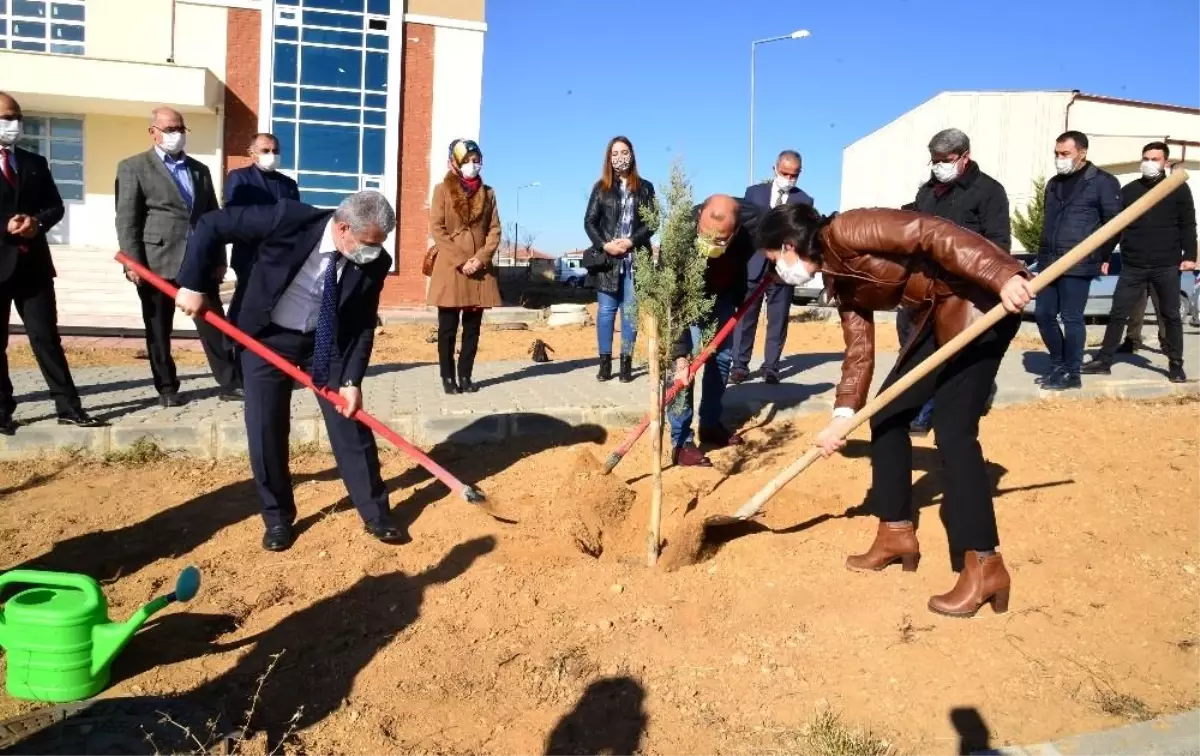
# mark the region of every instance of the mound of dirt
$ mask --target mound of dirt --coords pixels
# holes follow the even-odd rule
[[[695,564],[701,560],[706,534],[702,518],[694,515],[676,523],[672,529],[664,534],[664,542],[657,566],[666,571],[671,571]]]
[[[606,534],[615,532],[623,525],[637,497],[618,477],[603,474],[603,466],[589,450],[580,449],[562,482],[554,493],[550,506],[543,508],[544,512],[556,519],[551,530],[578,550],[593,557],[598,557],[604,552]]]

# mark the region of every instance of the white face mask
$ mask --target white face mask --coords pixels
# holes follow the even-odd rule
[[[346,255],[349,260],[360,266],[368,264],[379,258],[383,251],[382,245],[358,245],[353,251]]]
[[[16,143],[21,135],[22,131],[22,121],[18,119],[0,119],[0,145],[8,147]]]
[[[463,164],[460,169],[462,176],[468,179],[473,179],[479,175],[481,168],[480,164],[472,162],[468,162]]]
[[[949,183],[955,180],[958,176],[958,170],[957,161],[951,162],[935,162],[932,166],[932,173],[935,179],[940,183]]]
[[[182,132],[173,132],[171,133],[162,133],[162,139],[161,146],[164,151],[171,155],[176,155],[183,151],[186,143],[186,134]]]
[[[257,163],[260,168],[266,171],[271,172],[276,170],[280,161],[280,155],[273,153],[263,153],[256,156]]]
[[[1163,167],[1157,162],[1149,160],[1143,160],[1140,167],[1142,175],[1146,178],[1151,179],[1157,178],[1163,174]]]
[[[781,250],[780,256],[776,262],[776,272],[781,282],[787,285],[794,286],[802,286],[813,280],[813,274],[809,272],[802,260],[797,259],[796,263],[790,264],[786,261]]]
[[[789,191],[796,186],[796,180],[789,177],[784,177],[777,174],[774,179],[774,186],[777,191]]]
[[[1069,158],[1055,158],[1055,166],[1057,174],[1065,176],[1074,172],[1075,168],[1075,163],[1073,159]]]

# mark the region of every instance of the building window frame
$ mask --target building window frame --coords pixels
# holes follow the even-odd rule
[[[387,76],[382,87],[371,87],[368,78],[374,72],[377,80],[380,63],[386,72],[390,50],[393,18],[369,11],[345,11],[324,7],[311,7],[303,0],[288,4],[280,3],[275,6],[271,44],[273,52],[269,83],[270,131],[280,137],[285,155],[281,171],[299,181],[302,200],[323,207],[334,206],[344,197],[362,189],[383,189],[387,172],[386,148],[387,124]],[[301,163],[305,152],[304,127],[331,127],[357,130],[357,152],[354,171],[328,170],[329,166],[314,166]],[[358,86],[305,82],[304,50],[341,50],[359,55],[357,70],[350,72]],[[282,60],[288,71],[280,73],[277,63]],[[350,105],[348,95],[358,102]],[[315,41],[324,32],[324,41]],[[281,58],[280,49],[289,53]]]
[[[68,55],[84,55],[86,51],[86,0],[0,0],[0,49]]]
[[[23,113],[23,133],[16,146],[38,154],[47,160],[52,175],[65,204],[83,204],[86,199],[86,165],[85,142],[86,116],[80,114],[48,113]],[[78,137],[62,135],[61,128],[64,121],[78,124]],[[74,147],[78,147],[78,158],[71,157]],[[31,133],[33,124],[37,125],[36,133]],[[73,177],[76,166],[78,170],[78,178]]]

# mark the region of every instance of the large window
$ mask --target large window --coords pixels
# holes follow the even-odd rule
[[[271,129],[279,138],[283,154],[281,167],[297,179],[303,200],[318,206],[335,206],[348,194],[367,188],[381,189],[385,170],[384,147],[385,142],[390,0],[276,0],[273,43]]]
[[[43,156],[48,160],[52,175],[60,193],[65,201],[80,201],[84,200],[83,120],[78,118],[24,115],[23,120],[23,134],[17,145]]]
[[[83,55],[85,50],[85,0],[0,0],[0,48],[28,51]]]

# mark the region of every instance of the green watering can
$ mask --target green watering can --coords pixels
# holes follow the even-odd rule
[[[108,618],[106,600],[97,581],[85,575],[31,570],[14,570],[0,575],[0,591],[9,584],[33,585],[8,599],[0,613],[0,643],[7,655],[6,691],[13,697],[48,702],[73,702],[93,697],[109,684],[111,662],[150,616],[176,601],[188,601],[196,595],[200,585],[200,572],[190,565],[181,572],[172,593],[157,598],[142,607],[125,623],[114,623]]]

